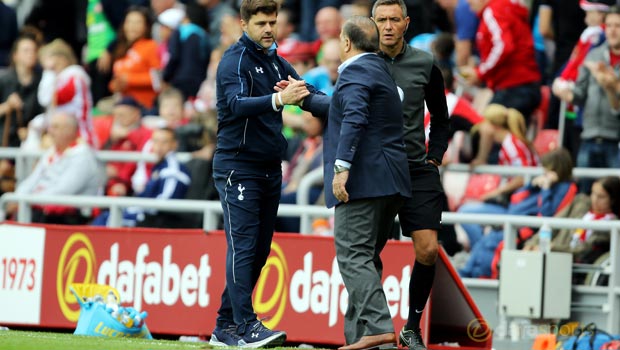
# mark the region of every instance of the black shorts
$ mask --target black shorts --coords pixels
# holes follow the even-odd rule
[[[426,229],[439,230],[441,227],[441,214],[443,210],[445,198],[438,168],[431,164],[425,164],[420,166],[410,167],[410,173],[412,185],[412,198],[406,200],[404,205],[399,212],[399,218],[403,234],[408,237],[414,231]]]

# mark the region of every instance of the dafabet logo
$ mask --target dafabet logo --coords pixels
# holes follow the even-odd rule
[[[492,330],[484,319],[480,318],[475,318],[470,321],[467,327],[467,334],[470,339],[476,342],[481,342],[479,343],[485,342],[491,338],[492,334]]]
[[[95,283],[95,273],[96,259],[94,250],[92,244],[86,235],[82,233],[73,233],[66,242],[60,254],[57,271],[57,296],[60,308],[63,314],[69,321],[76,322],[79,317],[80,311],[76,300],[69,288],[72,283]]]
[[[289,276],[288,264],[282,248],[276,243],[272,243],[271,248],[272,252],[263,268],[256,287],[256,293],[254,297],[254,306],[257,313],[262,315],[269,314],[271,317],[263,323],[269,328],[275,328],[281,320],[284,314],[288,298]],[[277,282],[270,297],[264,295],[271,272],[277,273]]]

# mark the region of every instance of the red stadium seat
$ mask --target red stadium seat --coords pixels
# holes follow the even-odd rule
[[[474,200],[476,201],[481,199],[482,196],[495,189],[498,187],[501,181],[501,176],[494,174],[472,174],[469,178],[465,192],[463,196],[461,204],[467,201]]]
[[[542,129],[537,133],[533,143],[534,147],[538,155],[541,156],[545,154],[558,148],[559,146],[559,134],[558,130],[554,129]]]

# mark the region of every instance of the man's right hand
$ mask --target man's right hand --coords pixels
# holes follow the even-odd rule
[[[277,92],[281,95],[282,103],[285,105],[300,105],[304,98],[310,94],[306,86],[305,81],[301,80],[297,80],[289,76],[288,78],[288,82],[284,81],[279,81],[274,89],[284,87],[281,91]]]

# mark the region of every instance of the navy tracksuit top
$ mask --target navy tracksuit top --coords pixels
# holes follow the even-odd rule
[[[218,67],[216,79],[218,128],[217,135],[217,145],[214,158],[214,168],[219,169],[241,168],[250,169],[272,169],[279,168],[287,147],[287,142],[282,133],[283,126],[281,109],[276,111],[272,102],[275,83],[287,79],[288,75],[300,80],[298,75],[287,61],[276,54],[275,46],[266,53],[263,48],[253,41],[244,33],[240,40],[225,52]],[[314,92],[314,87],[308,86],[309,91]]]

